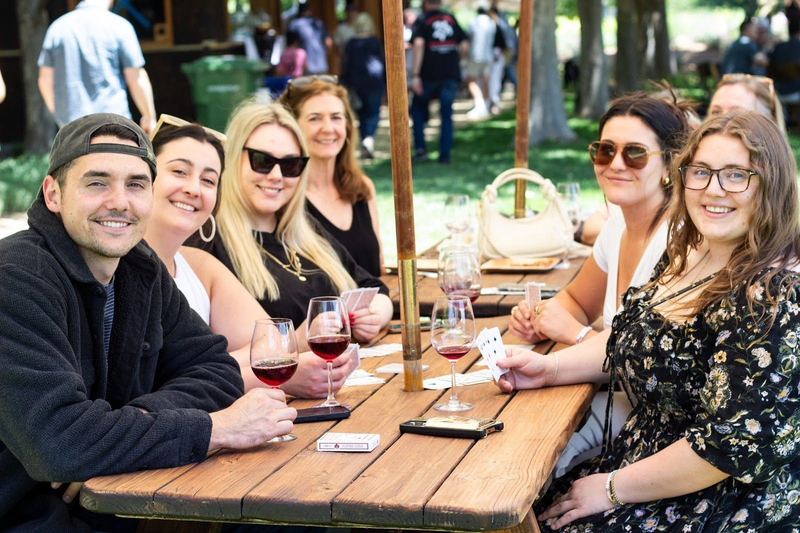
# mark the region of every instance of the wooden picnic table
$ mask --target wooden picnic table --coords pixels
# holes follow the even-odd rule
[[[539,531],[530,508],[567,442],[591,402],[595,388],[591,385],[573,385],[503,394],[491,383],[459,388],[459,398],[476,405],[466,416],[501,419],[506,429],[481,440],[452,439],[399,433],[399,424],[414,417],[438,415],[432,407],[450,391],[404,392],[402,375],[376,374],[387,379],[385,384],[342,388],[336,398],[351,405],[352,415],[346,420],[296,425],[293,431],[299,438],[292,442],[268,444],[245,452],[223,451],[212,455],[201,463],[175,468],[95,478],[85,482],[79,502],[90,511],[143,518],[189,521],[181,523],[181,530],[214,531],[219,522],[277,523],[334,527],[358,527],[472,531],[514,528],[521,531]],[[380,434],[380,446],[370,453],[316,452],[315,441],[326,431]],[[430,366],[424,378],[448,374],[450,363],[431,349],[428,333],[422,333],[423,363]],[[399,351],[388,356],[362,359],[361,368],[371,372],[385,364],[403,362]],[[174,531],[177,526],[164,520],[144,520],[139,530]],[[475,348],[457,363],[458,372],[473,371],[480,356]],[[477,319],[478,328],[497,326],[505,332],[507,317]],[[378,344],[400,343],[400,334],[386,334]],[[291,405],[301,408],[319,403],[311,400],[293,400]],[[553,345],[549,342],[536,345],[537,352],[547,353]],[[507,344],[520,343],[506,333],[503,338]]]

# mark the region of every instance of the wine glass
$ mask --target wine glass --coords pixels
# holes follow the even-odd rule
[[[329,407],[343,405],[334,399],[331,380],[332,360],[342,354],[349,346],[351,334],[348,312],[342,299],[334,296],[312,298],[309,302],[306,324],[307,332],[307,342],[311,350],[318,356],[327,361],[328,379],[328,393],[326,401],[316,407]]]
[[[450,241],[453,244],[460,244],[462,235],[469,229],[472,223],[472,214],[470,208],[469,195],[460,194],[458,195],[451,195],[446,198],[444,210],[444,216],[446,225],[451,234]]]
[[[574,226],[574,230],[577,230],[580,220],[581,205],[580,198],[580,185],[576,182],[566,182],[557,184],[557,189],[565,203],[566,209],[571,222]]]
[[[581,211],[580,198],[580,187],[579,183],[573,182],[565,182],[557,184],[557,189],[565,203],[566,211],[572,227],[568,228],[559,227],[557,230],[561,235],[566,243],[564,256],[558,268],[564,269],[569,268],[572,266],[569,260],[569,255],[570,245],[580,224],[580,215]]]
[[[442,274],[443,290],[448,295],[460,295],[467,296],[472,303],[479,297],[481,289],[482,281],[480,266],[476,254],[470,251],[453,251],[445,256]]]
[[[437,282],[441,290],[445,293],[444,274],[445,260],[448,255],[457,252],[466,252],[470,250],[467,247],[458,245],[459,246],[443,246],[439,249],[439,253],[437,269]]]
[[[474,405],[458,401],[456,386],[456,362],[470,350],[476,334],[475,320],[469,297],[458,295],[437,296],[433,306],[431,320],[431,344],[437,352],[451,362],[451,377],[452,383],[449,401],[433,406],[437,410],[447,412],[457,412],[471,410]]]
[[[251,368],[257,378],[271,388],[276,389],[291,378],[297,370],[299,359],[298,347],[294,328],[290,319],[282,318],[257,319],[254,328],[250,348],[250,362]],[[288,434],[273,438],[269,442],[282,442],[296,440],[296,435]]]

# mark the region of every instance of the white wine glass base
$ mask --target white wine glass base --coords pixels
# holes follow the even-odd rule
[[[433,409],[444,412],[459,412],[468,411],[474,408],[473,404],[458,401],[456,386],[456,363],[451,361],[451,379],[452,381],[450,393],[450,397],[448,402],[435,405]]]

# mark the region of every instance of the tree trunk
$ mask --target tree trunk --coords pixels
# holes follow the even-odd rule
[[[46,9],[47,0],[17,0],[17,10],[21,56],[21,63],[25,96],[25,112],[26,120],[24,146],[25,151],[30,153],[43,154],[49,151],[55,131],[55,123],[53,118],[40,95],[38,87],[38,70],[37,61],[49,23],[49,19]]]
[[[651,0],[636,0],[636,23],[637,45],[639,65],[638,70],[640,80],[643,78],[653,78],[654,74],[653,63],[652,28],[651,24],[652,12]]]
[[[555,28],[556,0],[535,0],[533,30],[532,70],[531,111],[529,121],[529,145],[536,145],[545,140],[570,141],[576,138],[575,133],[568,127],[556,51]]]
[[[653,13],[651,19],[653,28],[654,42],[654,65],[655,77],[659,79],[670,77],[676,69],[670,49],[670,42],[667,22],[667,18],[665,0],[653,0]]]
[[[579,87],[580,95],[580,108],[575,111],[581,117],[599,118],[605,111],[608,103],[608,80],[601,27],[603,8],[602,3],[595,0],[578,0],[577,4],[581,28],[581,47]]]
[[[617,0],[617,48],[615,70],[617,93],[636,91],[639,87],[639,81],[637,39],[637,29],[636,0]]]

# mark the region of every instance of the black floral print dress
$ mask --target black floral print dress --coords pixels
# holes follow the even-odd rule
[[[686,322],[669,322],[649,307],[655,290],[626,292],[623,309],[615,321],[608,347],[618,376],[637,402],[626,423],[602,456],[583,463],[554,483],[534,509],[540,514],[578,478],[623,467],[653,454],[684,438],[698,455],[730,476],[714,486],[677,498],[629,504],[575,521],[560,530],[570,532],[800,532],[800,302],[800,289],[782,292],[781,281],[798,275],[781,271],[773,278],[769,288],[760,283],[733,291],[729,297]],[[765,303],[767,289],[777,300],[777,318],[772,328],[765,333],[766,322],[748,311],[745,290]],[[551,530],[542,523],[542,532]]]

